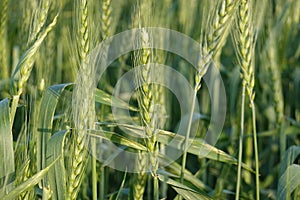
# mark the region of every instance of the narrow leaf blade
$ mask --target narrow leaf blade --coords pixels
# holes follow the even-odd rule
[[[54,160],[58,159],[54,166],[50,169],[48,174],[50,187],[52,191],[52,198],[58,200],[62,200],[66,199],[67,190],[66,189],[66,173],[64,163],[64,154],[63,156],[65,139],[69,131],[63,130],[54,134],[49,141],[47,145],[47,164],[51,164]]]
[[[0,157],[2,161],[0,163],[0,187],[2,191],[0,192],[5,194],[9,192],[12,188],[12,183],[11,185],[13,175],[15,171],[14,155],[13,144],[13,139],[10,120],[9,102],[8,99],[3,99],[5,100],[0,101]]]

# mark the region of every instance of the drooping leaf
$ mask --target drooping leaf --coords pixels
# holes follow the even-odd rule
[[[91,130],[90,136],[93,137],[98,138],[103,138],[109,141],[122,145],[133,148],[139,150],[146,151],[147,149],[146,147],[139,143],[129,139],[114,132],[107,131],[101,130]]]
[[[41,102],[40,107],[38,118],[37,127],[38,134],[37,135],[37,156],[38,170],[43,169],[46,165],[46,159],[47,143],[51,136],[52,129],[55,110],[60,97],[63,91],[67,88],[72,85],[72,83],[68,83],[66,84],[62,84],[51,86],[44,92]]]
[[[167,165],[166,169],[171,172],[175,175],[179,177],[181,172],[181,165],[176,162],[172,162],[164,155],[159,154],[159,160],[162,165]],[[204,190],[211,191],[212,189],[208,186],[206,185],[199,179],[188,170],[186,168],[184,171],[184,179],[188,181],[194,185],[196,187]],[[168,176],[170,176],[169,174]]]
[[[290,199],[290,196],[293,191],[300,185],[300,165],[293,164],[289,166],[288,166],[285,172],[280,176],[278,184],[277,197],[279,199]]]
[[[285,153],[283,160],[281,162],[280,169],[280,173],[278,174],[282,175],[289,165],[293,164],[295,160],[300,154],[300,146],[292,146],[290,147],[289,147],[287,151]]]
[[[15,170],[14,156],[13,143],[13,139],[11,127],[10,114],[9,107],[9,103],[8,99],[3,99],[5,100],[0,101],[0,156],[1,160],[0,165],[0,193],[7,194],[13,187],[12,181]]]
[[[50,169],[48,174],[50,187],[52,191],[52,198],[56,200],[62,200],[66,199],[66,192],[67,194],[66,185],[66,175],[64,161],[64,147],[65,139],[69,131],[63,130],[54,134],[48,142],[47,147],[47,164],[51,164],[54,160],[58,159],[54,166]]]
[[[198,138],[193,138],[195,139],[189,139],[188,144],[189,144],[188,151],[190,153],[200,157],[206,157],[206,158],[218,161],[237,165],[237,159],[221,150],[213,146]],[[156,134],[157,134],[157,141],[161,143],[172,147],[178,150],[183,151],[183,149],[185,138],[184,136],[167,131],[163,130],[158,130]],[[136,134],[137,138],[143,135],[143,131],[144,131],[142,127],[130,125],[122,124],[115,124],[113,123],[109,125],[117,126],[117,125],[122,127],[126,129],[132,133],[130,134]],[[243,163],[242,167],[251,172],[254,172],[254,170],[250,168],[250,167]]]
[[[48,166],[44,169],[43,169],[21,184],[12,190],[6,195],[4,196],[0,196],[0,199],[3,200],[9,200],[14,199],[20,195],[22,193],[30,189],[38,183],[45,177],[47,173],[55,163],[58,160],[56,160],[53,162]]]
[[[110,106],[114,106],[118,108],[128,109],[132,111],[137,111],[137,109],[129,105],[125,102],[124,101],[109,94],[104,91],[97,88],[96,87],[95,96],[95,101],[102,104]]]
[[[208,200],[212,200],[212,199],[209,195],[204,192],[196,191],[193,189],[189,188],[189,187],[182,184],[176,181],[165,176],[158,175],[159,179],[160,180],[167,183],[169,185],[179,194],[185,199],[195,199]]]

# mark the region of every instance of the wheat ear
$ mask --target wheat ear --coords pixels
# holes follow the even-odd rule
[[[78,47],[80,62],[80,66],[76,81],[76,85],[74,89],[73,96],[73,113],[75,129],[72,141],[72,149],[73,157],[72,155],[70,166],[71,164],[69,178],[67,182],[68,190],[68,199],[76,199],[80,186],[82,182],[83,175],[85,171],[87,163],[88,154],[85,148],[89,141],[88,136],[88,130],[92,128],[95,120],[94,95],[95,80],[94,75],[94,68],[89,65],[88,55],[90,48],[89,32],[88,21],[88,0],[81,0],[76,2],[76,5],[79,22],[78,25],[78,31],[79,31],[77,39],[78,41]]]
[[[256,179],[256,199],[260,200],[259,199],[259,177],[258,154],[257,140],[256,129],[256,123],[254,99],[255,98],[254,89],[255,80],[254,73],[254,59],[255,41],[255,37],[252,13],[252,2],[249,0],[241,0],[239,7],[237,22],[237,30],[235,33],[235,39],[236,47],[239,63],[241,67],[242,75],[242,87],[243,85],[242,94],[242,101],[241,124],[241,132],[239,142],[239,154],[238,171],[236,193],[236,199],[240,198],[239,197],[240,184],[241,174],[241,168],[243,139],[244,123],[243,125],[244,117],[244,109],[245,93],[247,93],[249,97],[250,101],[250,105],[252,109],[252,119],[253,131],[254,145],[255,157]]]
[[[54,28],[57,22],[58,15],[56,15],[52,22],[48,25],[46,29],[38,36],[38,38],[33,44],[22,56],[20,60],[17,65],[16,69],[13,75],[15,77],[18,71],[20,72],[20,77],[17,82],[17,91],[13,98],[11,113],[12,119],[14,118],[18,102],[23,90],[26,83],[29,78],[30,74],[32,70],[35,59],[36,53],[38,50],[41,44],[44,40],[49,32]]]
[[[214,56],[218,53],[225,42],[229,32],[230,24],[232,23],[236,9],[237,9],[238,1],[230,0],[222,0],[218,2],[218,3],[214,11],[214,15],[209,15],[210,21],[208,25],[208,32],[204,36],[203,47],[201,58],[199,59],[198,70],[195,79],[195,84],[198,92],[201,86],[200,83],[203,77],[207,71],[211,61]]]
[[[33,28],[31,31],[31,33],[29,39],[29,44],[36,40],[36,39],[43,29],[46,23],[47,17],[48,17],[48,13],[50,8],[50,0],[43,0],[39,2],[39,9],[38,7],[39,12],[33,17],[35,17],[34,19],[35,23],[33,24]]]
[[[102,7],[101,12],[102,10],[101,21],[101,31],[102,39],[104,40],[110,35],[111,29],[111,19],[112,21],[111,12],[112,12],[111,5],[111,0],[102,0]]]
[[[200,41],[203,43],[202,50],[199,61],[198,65],[198,69],[195,76],[195,85],[194,94],[192,98],[192,103],[191,112],[189,118],[189,123],[187,129],[187,133],[185,138],[184,151],[182,161],[180,179],[182,183],[184,179],[184,171],[186,164],[188,140],[190,133],[192,117],[196,100],[196,96],[201,87],[201,81],[203,77],[206,73],[208,69],[213,57],[217,54],[220,48],[224,43],[229,31],[228,30],[229,26],[233,19],[237,4],[237,1],[231,0],[222,0],[217,2],[218,3],[213,15],[209,17],[211,21],[208,25],[208,32],[205,34],[204,32],[204,41]]]
[[[140,110],[140,117],[142,124],[145,128],[145,136],[146,138],[145,143],[151,153],[152,146],[149,140],[152,134],[150,127],[151,119],[149,109],[150,111],[150,106],[152,102],[152,95],[150,85],[146,83],[149,78],[149,64],[148,64],[151,52],[149,49],[144,48],[139,51],[135,53],[134,58],[135,66],[139,66],[143,69],[139,70],[136,76],[136,80],[141,86],[138,91],[138,102]],[[147,174],[145,173],[147,160],[146,154],[143,154],[143,152],[138,152],[138,159],[136,162],[136,168],[138,172],[135,177],[133,185],[133,195],[134,199],[143,199],[143,195],[147,177]],[[146,46],[149,41],[148,34],[144,29],[141,29],[141,33],[137,35],[141,37],[139,37],[138,42],[142,45]]]

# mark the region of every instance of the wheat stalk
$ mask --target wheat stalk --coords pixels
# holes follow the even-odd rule
[[[259,175],[258,156],[258,152],[256,130],[256,123],[254,99],[255,98],[254,89],[255,80],[254,73],[254,60],[255,40],[254,27],[253,29],[252,5],[250,0],[242,0],[239,7],[237,22],[237,32],[235,32],[235,39],[236,47],[239,63],[241,67],[242,75],[242,84],[243,88],[242,95],[242,102],[241,125],[241,132],[239,142],[239,153],[238,172],[236,192],[236,199],[240,198],[239,197],[240,184],[241,172],[241,167],[243,139],[244,125],[243,123],[244,119],[244,109],[245,93],[247,93],[249,97],[250,101],[250,106],[252,109],[252,121],[253,129],[254,145],[255,157],[256,179],[256,199],[259,199]]]
[[[154,133],[155,124],[155,120],[153,119],[154,113],[154,99],[155,97],[153,93],[154,91],[153,84],[150,82],[153,81],[153,75],[151,72],[150,65],[153,55],[153,51],[149,49],[151,41],[151,35],[147,31],[142,25],[149,25],[150,12],[145,10],[151,8],[152,2],[143,1],[139,4],[138,11],[135,15],[134,21],[134,25],[139,27],[139,30],[137,32],[137,45],[142,48],[134,53],[134,66],[139,66],[138,73],[136,77],[136,80],[139,84],[141,86],[138,91],[138,103],[140,110],[140,116],[141,122],[144,127],[145,135],[146,139],[145,140],[149,155],[150,170],[154,179],[154,198],[158,199],[159,195],[158,188],[158,180],[156,176],[157,171],[158,167],[158,162],[156,159],[157,155],[157,146],[156,137]],[[134,191],[134,197],[141,197],[141,193],[145,192],[138,186],[134,186],[133,193]],[[145,179],[146,174],[143,172],[137,175],[136,181],[140,179]],[[147,12],[142,17],[141,13]],[[137,168],[145,168],[144,166],[140,166]],[[142,162],[143,165],[146,162]],[[146,159],[145,157],[142,159]],[[140,192],[136,191],[140,190]]]
[[[198,69],[195,76],[195,84],[194,93],[192,99],[192,103],[191,112],[189,118],[186,137],[185,136],[184,151],[182,160],[180,180],[183,184],[184,176],[184,171],[186,164],[187,152],[188,144],[188,140],[190,133],[193,113],[196,100],[196,96],[201,87],[201,81],[203,77],[206,73],[208,69],[213,57],[217,54],[221,47],[225,42],[225,40],[228,34],[228,29],[233,19],[237,4],[238,1],[230,0],[222,0],[217,2],[218,3],[213,15],[209,17],[211,21],[208,28],[208,33],[204,34],[204,41],[200,41],[203,43],[202,50],[199,61],[198,65]]]
[[[85,147],[88,142],[87,131],[90,128],[92,128],[94,122],[95,116],[94,109],[92,105],[94,105],[93,98],[93,91],[95,83],[90,78],[90,76],[93,76],[92,68],[88,64],[88,54],[90,47],[89,35],[88,18],[88,0],[81,0],[76,2],[77,13],[78,23],[78,33],[77,37],[78,45],[77,44],[80,62],[80,69],[78,73],[76,81],[76,85],[73,94],[73,109],[74,124],[76,129],[73,136],[72,141],[72,147],[71,147],[73,156],[71,157],[69,173],[69,178],[67,182],[68,199],[76,199],[82,180],[85,170],[87,162],[87,157],[88,155]]]
[[[137,82],[140,83],[141,87],[138,91],[138,102],[140,110],[140,116],[142,123],[145,128],[145,135],[147,138],[145,142],[149,150],[149,152],[153,152],[154,148],[150,140],[152,133],[150,126],[151,120],[150,112],[150,108],[152,103],[152,99],[151,86],[147,83],[149,80],[149,74],[150,68],[149,61],[151,52],[148,48],[144,48],[137,52],[136,51],[134,56],[135,60],[135,66],[139,66],[142,65],[142,69],[136,77]],[[146,164],[147,160],[146,156],[141,153],[143,152],[138,152],[139,159],[136,164],[138,170],[144,170],[138,172],[136,176],[134,185],[133,186],[133,193],[134,199],[142,199],[146,182],[147,175],[145,173]],[[145,29],[141,29],[141,34],[137,34],[141,37],[139,41],[143,47],[147,47],[149,40],[149,36]]]

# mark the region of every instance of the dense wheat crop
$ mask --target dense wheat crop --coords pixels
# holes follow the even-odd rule
[[[300,200],[300,0],[69,0],[0,0],[0,199],[51,199],[55,200],[76,199],[156,199],[280,199]]]

